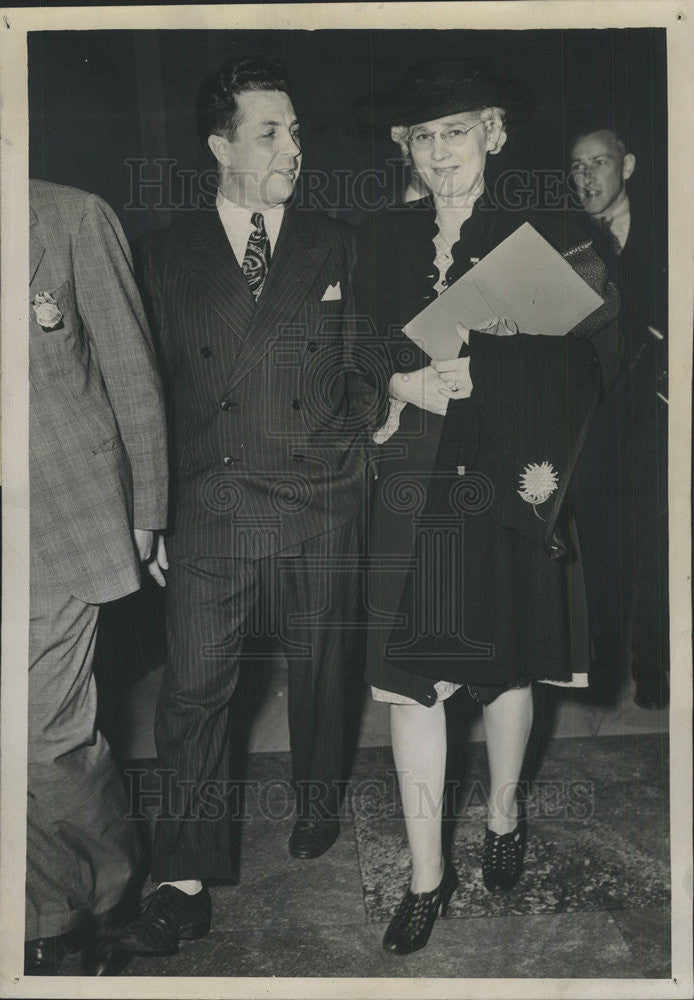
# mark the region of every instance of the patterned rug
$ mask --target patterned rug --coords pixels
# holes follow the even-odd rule
[[[502,915],[633,909],[669,905],[669,842],[667,734],[650,734],[641,736],[563,739],[549,743],[536,777],[526,789],[527,840],[522,878],[510,893],[488,893],[481,881],[481,857],[485,823],[486,755],[483,743],[466,748],[464,779],[451,779],[447,789],[448,817],[444,822],[444,840],[461,882],[449,906],[449,915],[469,918]],[[367,919],[382,922],[390,918],[409,880],[410,860],[392,755],[388,747],[360,751],[350,790],[349,809],[354,825]]]

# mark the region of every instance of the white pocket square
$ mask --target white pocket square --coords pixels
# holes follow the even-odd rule
[[[339,281],[335,284],[327,287],[322,297],[321,301],[329,301],[342,300],[340,283]]]

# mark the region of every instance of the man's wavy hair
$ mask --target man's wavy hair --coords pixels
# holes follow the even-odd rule
[[[269,56],[260,56],[230,60],[202,83],[196,101],[196,126],[199,139],[206,152],[211,155],[207,138],[212,134],[218,134],[231,139],[240,122],[237,97],[242,93],[249,91],[278,91],[291,94],[286,68],[282,60]]]

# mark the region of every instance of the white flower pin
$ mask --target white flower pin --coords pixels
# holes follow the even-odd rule
[[[60,311],[51,293],[45,291],[36,294],[32,306],[35,312],[37,322],[43,329],[48,330],[57,328],[63,320],[63,315]]]
[[[545,461],[540,464],[531,463],[526,466],[520,477],[520,488],[518,492],[522,499],[535,507],[539,504],[544,503],[558,487],[558,475],[551,463]],[[535,509],[536,516],[540,517]]]

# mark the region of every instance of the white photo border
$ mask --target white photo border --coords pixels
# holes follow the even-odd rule
[[[692,247],[694,187],[691,176],[694,124],[690,62],[694,44],[694,6],[690,0],[614,0],[610,3],[569,0],[481,2],[472,3],[266,4],[121,7],[0,8],[0,89],[2,269],[2,318],[3,626],[2,745],[0,853],[0,984],[6,997],[170,997],[259,997],[419,997],[685,998],[693,995],[692,952],[692,730],[691,532]],[[372,30],[424,27],[445,30],[465,28],[494,29],[665,27],[667,35],[669,114],[669,215],[670,335],[669,478],[671,685],[670,731],[672,863],[672,980],[558,979],[328,979],[135,977],[89,980],[66,977],[24,978],[22,974],[25,859],[26,743],[28,632],[28,349],[26,337],[15,332],[28,330],[28,144],[27,31],[130,29],[241,30],[368,28]]]

